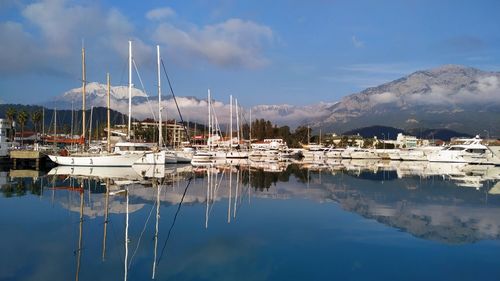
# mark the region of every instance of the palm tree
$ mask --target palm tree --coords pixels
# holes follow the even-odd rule
[[[12,129],[11,131],[11,135],[10,137],[13,142],[14,136],[13,137],[14,128],[13,123],[16,118],[17,113],[15,108],[9,107],[6,112],[6,116],[10,125]]]
[[[32,112],[30,117],[31,117],[32,124],[33,122],[35,132],[38,133],[42,119],[42,112],[39,110]]]
[[[23,111],[20,111],[18,117],[18,121],[20,125],[21,129],[21,145],[23,145],[24,134],[24,127],[28,119],[28,114],[25,110],[21,110]]]

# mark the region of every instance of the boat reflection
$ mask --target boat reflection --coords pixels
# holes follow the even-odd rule
[[[391,228],[396,228],[419,238],[447,243],[470,243],[482,240],[500,239],[500,166],[441,163],[362,160],[343,160],[304,165],[277,163],[267,166],[260,162],[242,161],[235,163],[206,163],[195,166],[150,166],[114,168],[56,167],[44,175],[29,178],[19,177],[19,172],[0,172],[0,187],[4,196],[21,196],[29,193],[51,201],[75,214],[80,214],[79,237],[76,251],[77,257],[76,280],[79,278],[82,249],[86,249],[82,233],[85,220],[97,218],[104,222],[99,231],[99,245],[102,262],[107,261],[107,245],[121,244],[124,280],[128,279],[130,273],[140,262],[133,263],[140,255],[147,256],[150,275],[153,279],[160,277],[167,266],[161,263],[174,245],[172,239],[182,239],[175,236],[176,219],[185,219],[181,213],[188,208],[200,218],[196,223],[202,233],[209,233],[222,224],[235,224],[252,214],[241,210],[258,208],[252,203],[256,200],[276,200],[297,199],[325,203],[338,204],[343,210],[377,222]],[[113,236],[114,242],[109,244],[108,229],[111,219],[124,219],[122,236]],[[152,237],[150,244],[141,239],[145,232]],[[114,248],[113,255],[118,253]]]

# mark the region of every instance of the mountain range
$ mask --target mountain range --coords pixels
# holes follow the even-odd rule
[[[325,102],[301,106],[284,104],[278,105],[258,105],[252,107],[252,118],[263,118],[279,125],[288,125],[293,128],[300,125],[309,125],[314,129],[322,128],[322,132],[333,132],[340,133],[357,128],[375,125],[384,125],[409,130],[417,128],[444,128],[474,135],[487,133],[492,136],[500,136],[500,73],[483,71],[470,67],[455,65],[445,65],[433,69],[418,71],[399,79],[346,96],[339,101]],[[150,118],[157,113],[157,96],[148,97],[143,91],[134,88],[132,92],[132,115],[139,119]],[[185,120],[206,122],[207,101],[193,97],[178,97],[177,101]],[[72,105],[80,109],[81,97],[81,88],[76,88],[68,91],[42,105],[60,109],[70,109]],[[106,86],[96,83],[88,83],[87,88],[87,106],[104,106],[106,102]],[[111,108],[126,114],[128,110],[128,88],[124,86],[112,86]],[[220,123],[226,123],[229,118],[229,105],[217,100],[213,105]],[[177,110],[170,96],[164,95],[162,105],[168,118],[178,118]],[[244,119],[248,120],[250,110],[246,109]]]
[[[415,72],[405,77],[345,97],[339,102],[327,109],[331,112],[328,117],[315,123],[315,127],[322,127],[329,131],[343,131],[359,127],[364,127],[377,124],[395,127],[407,130],[417,128],[444,128],[471,134],[487,134],[498,136],[500,132],[499,122],[500,118],[500,72],[487,72],[468,67],[453,65],[445,65],[434,69]]]

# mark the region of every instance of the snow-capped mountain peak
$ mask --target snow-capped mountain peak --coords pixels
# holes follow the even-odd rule
[[[96,82],[91,82],[86,85],[86,94],[89,99],[98,97],[102,98],[107,96],[107,85]],[[111,86],[111,95],[113,98],[118,100],[123,99],[128,99],[128,86]],[[62,94],[62,99],[73,101],[81,98],[82,91],[81,87],[72,89]],[[131,94],[132,98],[137,97],[146,97],[146,95],[143,91],[133,87]]]

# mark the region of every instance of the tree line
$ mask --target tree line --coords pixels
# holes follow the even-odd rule
[[[292,132],[289,126],[278,126],[274,124],[269,120],[261,119],[257,119],[251,122],[251,137],[250,134],[250,125],[245,123],[242,127],[243,133],[244,138],[249,139],[256,140],[260,140],[272,138],[280,138],[284,140],[289,147],[300,147],[300,143],[306,143],[311,140],[312,141],[315,139],[313,138],[308,139],[308,132],[309,128],[305,126],[299,126]]]
[[[300,147],[300,143],[307,143],[308,141],[317,142],[319,136],[311,136],[308,140],[308,132],[309,128],[305,126],[298,126],[293,132],[289,126],[278,126],[269,120],[261,119],[256,119],[250,124],[246,123],[242,125],[241,129],[242,137],[248,140],[257,141],[270,138],[281,138],[287,143],[289,147]],[[23,136],[26,128],[30,128],[36,133],[41,133],[43,118],[42,109],[38,107],[28,110],[24,108],[7,107],[4,114],[11,126],[15,121],[18,125]],[[91,137],[97,139],[105,135],[104,130],[105,126],[105,122],[99,122],[105,115],[105,111],[101,112],[100,108],[94,108],[94,129]],[[157,141],[157,131],[153,128],[144,128],[139,124],[136,128],[136,136],[145,141]],[[71,129],[68,120],[68,111],[71,117],[71,112],[64,109],[61,113],[62,119],[58,127],[57,131],[61,133],[70,133]],[[190,134],[195,134],[201,132],[206,132],[206,128],[202,125],[196,124],[198,129],[193,130],[194,123],[180,125],[188,125]],[[78,124],[78,119],[81,111],[75,111],[74,122]],[[80,132],[80,126],[73,126],[75,134]],[[11,130],[11,134],[10,138],[13,139],[14,130]],[[46,115],[52,115],[51,111],[47,110]]]

